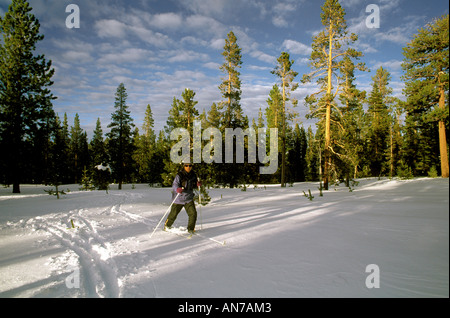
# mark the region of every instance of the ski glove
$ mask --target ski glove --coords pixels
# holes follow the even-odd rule
[[[179,187],[181,188],[177,188],[176,192],[179,194],[181,194],[183,192],[183,188]]]

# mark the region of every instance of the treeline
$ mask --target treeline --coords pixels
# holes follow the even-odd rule
[[[382,66],[373,73],[370,93],[356,88],[356,72],[369,71],[364,64],[357,62],[363,55],[352,46],[358,39],[357,35],[348,33],[343,9],[337,0],[326,0],[322,8],[323,31],[314,36],[310,60],[311,72],[299,78],[288,53],[282,52],[272,73],[277,79],[268,95],[266,104],[261,106],[258,117],[250,122],[240,103],[242,91],[239,71],[243,62],[241,51],[234,33],[230,32],[225,40],[222,67],[223,77],[219,88],[222,98],[200,114],[194,91],[187,89],[174,97],[164,130],[155,132],[151,105],[147,106],[143,127],[136,127],[127,105],[127,92],[123,82],[117,87],[114,109],[105,134],[99,119],[90,141],[82,128],[78,114],[70,126],[65,113],[62,119],[53,111],[52,102],[54,98],[49,89],[54,71],[44,56],[33,56],[35,43],[43,38],[39,33],[39,24],[25,0],[13,0],[8,12],[0,20],[0,30],[4,40],[0,44],[0,105],[1,109],[0,126],[0,182],[7,185],[14,184],[13,192],[20,192],[19,183],[38,183],[55,184],[80,183],[86,187],[105,188],[111,182],[119,183],[119,190],[123,183],[144,183],[170,185],[181,163],[170,161],[170,150],[177,140],[171,140],[170,133],[177,128],[185,128],[193,137],[194,121],[200,121],[203,130],[213,126],[223,133],[226,128],[253,128],[277,128],[279,141],[277,150],[280,164],[276,173],[262,176],[259,172],[260,163],[201,163],[196,165],[196,171],[208,186],[220,185],[234,187],[257,183],[279,183],[283,186],[293,182],[322,180],[326,190],[331,182],[351,180],[358,177],[383,176],[393,177],[436,176],[448,177],[448,76],[449,72],[448,49],[448,14],[421,28],[404,50],[405,102],[392,96],[391,74]],[[316,129],[302,127],[298,120],[297,102],[292,94],[299,86],[313,81],[317,83],[317,90],[306,97],[304,103],[310,110],[307,116],[317,120]],[[211,141],[202,140],[202,148]],[[211,149],[211,154],[221,149]]]

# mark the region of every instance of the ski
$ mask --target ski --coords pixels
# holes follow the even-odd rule
[[[220,241],[216,240],[213,238],[205,236],[196,232],[194,232],[191,236],[193,235],[198,236],[205,239],[209,240],[215,243],[219,244],[223,246],[225,246],[226,242],[227,241]]]
[[[191,239],[193,236],[197,236],[204,239],[209,240],[220,245],[225,246],[226,242],[227,241],[220,241],[210,237],[200,234],[197,232],[192,233],[188,233],[186,229],[182,227],[178,228],[165,229],[164,232],[175,234],[175,235],[183,237],[187,239]]]

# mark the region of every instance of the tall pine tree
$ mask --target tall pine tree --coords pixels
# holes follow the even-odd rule
[[[241,83],[239,70],[242,63],[242,58],[241,49],[237,43],[237,38],[231,30],[225,40],[224,50],[222,54],[225,59],[225,61],[220,68],[225,74],[226,76],[219,88],[225,100],[222,102],[220,107],[223,112],[223,117],[222,124],[224,128],[233,128],[240,127],[242,128],[249,124],[244,122],[244,115],[240,104],[241,94]]]
[[[298,73],[292,70],[292,65],[295,63],[290,58],[289,54],[283,51],[280,56],[277,60],[278,63],[272,73],[273,74],[279,77],[280,81],[281,89],[281,113],[280,111],[279,116],[281,123],[281,132],[280,134],[282,142],[281,151],[282,156],[281,177],[281,187],[285,187],[286,169],[286,138],[287,140],[286,128],[287,122],[289,118],[287,116],[286,105],[289,100],[295,107],[297,104],[297,100],[290,98],[292,92],[296,90],[299,85],[293,82]]]
[[[133,144],[132,140],[133,134],[132,128],[134,128],[133,120],[126,104],[127,96],[125,85],[122,82],[117,88],[115,100],[115,111],[111,116],[112,122],[107,126],[112,130],[106,134],[109,139],[108,146],[108,150],[111,161],[113,172],[113,176],[118,183],[118,189],[122,190],[122,183],[129,178],[132,168],[132,162]]]
[[[368,123],[367,138],[368,142],[367,153],[367,157],[370,158],[370,165],[372,176],[379,176],[387,171],[388,167],[388,162],[385,156],[388,150],[389,145],[390,127],[391,117],[390,119],[389,110],[391,105],[394,101],[391,96],[392,88],[389,87],[389,82],[391,77],[389,72],[382,67],[380,67],[372,78],[372,90],[368,98],[368,110],[367,115]]]
[[[193,157],[191,156],[193,145],[193,141],[192,143],[194,122],[199,117],[199,113],[195,106],[199,102],[194,100],[195,96],[195,92],[187,88],[182,92],[182,101],[174,97],[171,109],[169,111],[169,115],[165,129],[169,136],[174,129],[179,128],[183,128],[187,130],[191,139],[190,140],[190,159]],[[173,162],[168,155],[164,161],[165,169],[164,167],[165,172],[162,176],[165,185],[171,185],[175,176],[179,169],[181,162]],[[168,142],[172,148],[177,141],[172,141],[168,140]]]
[[[312,50],[310,60],[310,64],[313,69],[311,73],[303,75],[302,83],[308,83],[317,77],[317,82],[320,86],[320,90],[306,97],[306,101],[310,108],[310,116],[321,119],[319,123],[323,128],[325,145],[323,150],[324,159],[324,188],[328,190],[329,176],[332,166],[333,141],[332,134],[332,124],[336,124],[340,114],[339,114],[336,102],[336,98],[344,84],[342,71],[345,57],[352,59],[357,59],[363,54],[350,46],[358,39],[356,34],[348,34],[347,25],[345,19],[345,12],[338,0],[326,0],[322,8],[321,18],[324,29],[317,35],[313,37]],[[365,65],[358,63],[355,68],[363,70]]]
[[[406,106],[407,115],[414,117],[419,124],[429,126],[434,123],[438,123],[439,128],[439,149],[441,162],[441,174],[443,178],[449,178],[449,165],[447,140],[449,111],[448,101],[449,79],[449,16],[448,14],[428,24],[417,33],[411,42],[407,44],[403,51],[404,59],[403,68],[406,72],[404,78],[406,86],[404,91],[408,99]]]
[[[0,133],[2,160],[2,168],[7,168],[6,183],[13,183],[13,193],[20,193],[20,185],[24,172],[25,160],[29,159],[27,143],[32,143],[36,132],[46,125],[49,118],[55,118],[51,101],[55,98],[50,91],[50,87],[53,83],[51,79],[55,71],[51,67],[51,61],[47,61],[43,55],[35,55],[36,45],[45,37],[39,33],[40,25],[34,14],[30,13],[32,9],[26,0],[13,0],[4,16],[0,18],[0,32],[3,38],[0,42]]]
[[[146,182],[148,183],[153,182],[152,174],[155,172],[152,166],[153,156],[155,152],[156,137],[153,129],[154,127],[154,122],[152,110],[150,105],[147,105],[146,111],[144,119],[143,130],[143,134],[137,137],[136,142],[135,148],[135,152],[133,156],[135,162],[137,166],[137,179],[141,182]]]
[[[223,139],[225,136],[225,128],[240,128],[244,129],[248,127],[248,120],[244,115],[243,111],[240,104],[241,96],[241,82],[239,69],[241,68],[242,58],[241,49],[237,43],[237,39],[234,33],[230,31],[225,40],[224,50],[222,54],[225,60],[220,69],[225,75],[219,88],[225,100],[219,104],[219,108],[222,112],[221,127]],[[221,166],[220,173],[220,182],[224,184],[229,184],[230,187],[234,187],[243,182],[245,178],[244,169],[242,164],[237,164],[235,158],[233,158],[233,163],[228,163]],[[225,147],[223,150],[223,158],[225,158]]]

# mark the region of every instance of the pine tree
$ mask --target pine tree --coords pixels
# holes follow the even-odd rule
[[[292,133],[292,145],[290,150],[288,153],[288,167],[289,175],[291,176],[290,181],[293,182],[301,182],[305,181],[305,172],[307,169],[306,157],[307,149],[307,144],[306,133],[303,127],[300,128],[299,124],[297,122]]]
[[[90,151],[93,165],[99,165],[104,164],[106,165],[109,161],[107,154],[105,142],[103,136],[103,130],[102,130],[100,118],[98,118],[96,123],[96,127],[93,133],[93,136],[90,142]]]
[[[293,117],[295,113],[291,113],[290,117],[287,116],[286,107],[287,102],[290,100],[294,107],[297,105],[297,100],[290,98],[292,92],[298,88],[298,84],[294,84],[293,82],[298,73],[292,70],[292,65],[295,63],[290,58],[289,54],[283,51],[280,56],[277,60],[278,63],[276,67],[271,73],[279,77],[281,84],[281,95],[282,99],[281,104],[281,110],[279,118],[281,122],[281,131],[280,135],[282,143],[282,147],[281,152],[282,156],[281,179],[281,187],[285,187],[286,169],[286,137],[287,139],[286,131],[287,121]]]
[[[220,182],[220,168],[222,165],[222,160],[220,160],[220,163],[214,161],[214,157],[217,152],[220,152],[221,157],[223,155],[222,150],[214,148],[214,139],[219,137],[211,134],[209,141],[205,141],[202,145],[202,149],[205,149],[205,147],[209,147],[210,151],[209,152],[210,156],[207,160],[208,164],[204,165],[201,177],[203,177],[203,184],[206,186],[214,185]],[[221,114],[217,107],[216,103],[213,103],[209,111],[207,112],[205,120],[202,124],[202,129],[215,128],[219,129],[221,126]],[[204,163],[206,158],[203,158]],[[219,141],[222,142],[222,140]]]
[[[395,99],[395,103],[389,107],[389,116],[390,120],[389,129],[389,138],[388,142],[389,146],[386,155],[386,157],[389,162],[389,175],[391,179],[396,173],[396,169],[399,165],[401,149],[403,145],[402,126],[401,119],[403,116],[404,102],[399,99]]]
[[[3,38],[0,42],[0,136],[3,167],[7,167],[7,183],[13,183],[13,193],[20,193],[20,184],[25,172],[24,170],[25,162],[29,157],[26,143],[34,141],[35,133],[45,126],[49,118],[55,118],[51,101],[55,98],[48,89],[53,83],[51,79],[55,71],[51,67],[51,61],[47,61],[43,55],[35,55],[36,45],[45,37],[39,33],[40,26],[39,22],[31,12],[32,8],[26,0],[13,0],[4,16],[0,18],[0,32]]]
[[[170,156],[170,150],[169,143],[162,130],[159,133],[155,146],[155,151],[152,157],[152,166],[151,171],[152,171],[150,183],[162,184],[164,180],[163,179],[163,175],[165,171],[164,168],[164,160]]]
[[[87,168],[88,167],[84,167],[82,176],[80,184],[82,187],[79,189],[82,191],[94,190],[96,188],[94,187],[92,179],[91,174]]]
[[[342,128],[337,131],[338,138],[340,158],[344,165],[341,169],[341,175],[345,176],[348,187],[350,177],[357,178],[358,167],[363,159],[363,155],[365,131],[365,119],[363,106],[363,102],[366,97],[366,92],[357,89],[355,83],[355,66],[352,60],[347,55],[343,60],[343,64],[342,73],[345,80],[342,91],[339,95],[339,99],[341,103],[340,111],[342,115]]]
[[[332,124],[337,124],[336,120],[340,117],[335,99],[345,82],[341,73],[344,67],[345,57],[352,59],[357,59],[362,56],[362,53],[350,47],[358,38],[356,34],[348,34],[345,18],[345,12],[338,0],[326,0],[322,8],[321,18],[324,29],[318,35],[313,37],[312,50],[310,61],[310,66],[314,69],[311,73],[303,75],[302,83],[308,83],[317,77],[317,82],[320,86],[320,90],[306,97],[306,102],[310,109],[310,116],[314,118],[319,118],[325,134],[324,139],[325,145],[323,150],[324,158],[324,188],[328,190],[329,175],[332,165],[332,150],[333,145],[332,134]],[[366,69],[363,64],[359,63],[355,67],[360,70]],[[334,78],[337,82],[332,82]]]
[[[307,181],[318,181],[322,174],[320,165],[321,151],[321,143],[320,141],[322,136],[319,135],[319,131],[317,131],[315,136],[311,127],[308,127],[307,134],[307,144],[306,159],[306,177],[305,175]]]
[[[426,125],[438,122],[439,128],[439,148],[441,163],[441,174],[443,178],[449,178],[449,165],[447,140],[449,111],[448,102],[449,78],[449,16],[448,14],[426,25],[424,28],[420,29],[411,42],[407,44],[403,51],[404,59],[402,66],[406,73],[403,78],[406,82],[406,86],[404,91],[408,99],[406,106],[407,116],[414,116],[421,125]]]
[[[221,120],[220,113],[216,104],[217,103],[213,103],[211,106],[210,110],[208,111],[206,119],[207,119],[207,125],[205,128],[213,127],[215,128],[219,128],[221,124]]]
[[[105,170],[105,171],[100,170],[95,166],[106,166],[109,162],[106,146],[103,136],[103,130],[102,130],[100,118],[98,118],[96,123],[96,127],[93,133],[93,136],[90,142],[89,147],[92,160],[92,164],[90,169],[87,170],[91,172],[92,178],[92,185],[96,188],[100,190],[105,190],[109,187],[110,177],[110,172]]]
[[[269,98],[267,100],[268,107],[266,108],[266,112],[267,124],[268,128],[276,128],[282,131],[282,122],[281,118],[283,103],[283,98],[278,86],[275,84],[269,94]]]
[[[152,158],[155,151],[155,147],[156,139],[155,133],[153,129],[154,125],[154,121],[151,106],[147,104],[147,107],[144,119],[143,130],[143,134],[137,137],[135,141],[135,152],[133,156],[135,162],[137,166],[137,179],[141,182],[151,182],[152,166]]]
[[[70,140],[69,144],[70,152],[70,164],[71,168],[72,182],[78,183],[82,175],[84,167],[88,165],[88,151],[87,136],[81,127],[80,119],[78,114],[76,114],[74,120],[74,126],[70,130]]]
[[[225,100],[221,103],[220,108],[223,112],[222,124],[224,128],[234,128],[239,127],[243,128],[248,125],[245,121],[242,109],[240,104],[241,94],[241,85],[239,69],[241,67],[242,61],[241,49],[237,43],[237,39],[233,32],[229,32],[225,41],[224,51],[222,54],[226,60],[219,69],[224,72],[226,76],[219,88]]]
[[[113,175],[118,183],[118,189],[122,190],[122,184],[130,175],[132,167],[132,160],[131,156],[133,152],[133,145],[132,141],[133,133],[132,128],[134,128],[133,120],[126,104],[127,95],[125,86],[122,82],[117,89],[114,108],[115,107],[116,110],[111,117],[112,122],[107,126],[112,130],[106,134],[109,139],[108,148],[113,170]]]
[[[199,115],[198,111],[195,107],[198,102],[194,100],[195,96],[195,92],[187,88],[186,88],[182,94],[182,101],[174,97],[171,109],[169,111],[169,115],[165,129],[169,136],[172,131],[177,128],[183,128],[188,130],[191,139],[190,142],[190,154],[192,153],[193,144],[192,140],[193,136],[193,130],[194,122]],[[164,161],[164,168],[165,172],[162,176],[165,185],[171,185],[174,178],[180,167],[180,162],[172,162],[169,154]],[[168,141],[171,147],[178,141]],[[190,155],[190,160],[193,157]]]
[[[67,181],[68,165],[68,151],[67,136],[65,135],[64,126],[61,122],[58,116],[56,114],[55,119],[52,131],[52,139],[53,141],[50,148],[49,161],[49,166],[48,183],[55,186],[58,193],[58,186],[63,184],[66,179]]]
[[[199,102],[194,100],[196,93],[190,89],[186,88],[182,94],[182,100],[177,100],[178,106],[178,110],[180,111],[181,115],[179,123],[179,127],[183,127],[189,131],[191,138],[193,137],[193,132],[194,122],[199,115],[198,111],[195,107]]]
[[[368,100],[368,129],[367,134],[368,146],[367,151],[370,162],[371,171],[373,176],[379,176],[388,170],[388,163],[385,158],[385,154],[388,152],[389,144],[389,135],[391,119],[389,115],[389,109],[393,102],[391,95],[392,90],[389,86],[390,76],[389,72],[382,67],[380,67],[373,78],[372,91],[369,95]]]

